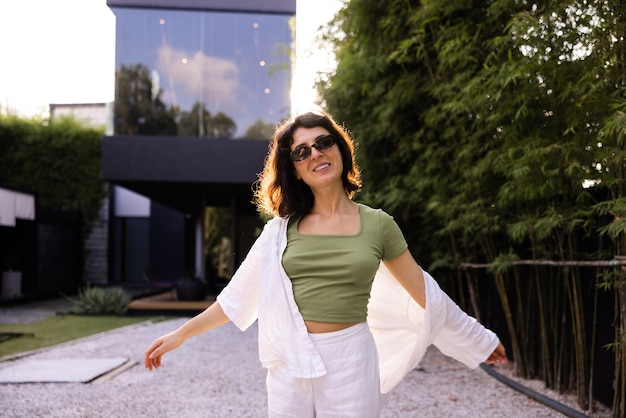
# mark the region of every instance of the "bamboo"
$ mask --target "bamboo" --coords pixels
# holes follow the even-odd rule
[[[535,287],[535,292],[537,301],[539,317],[539,324],[541,357],[541,361],[540,365],[544,381],[549,388],[554,387],[555,381],[551,366],[553,363],[551,356],[555,351],[550,350],[550,339],[548,333],[549,328],[548,324],[549,318],[546,312],[548,308],[544,299],[544,292],[542,288],[542,282],[539,278],[543,275],[540,272],[540,266],[535,265],[530,267],[533,272]],[[530,236],[533,259],[535,259],[537,246],[534,238]]]
[[[471,276],[468,270],[466,270],[465,273],[466,280],[469,292],[470,300],[471,305],[474,312],[474,316],[478,322],[481,322],[481,316],[479,308],[478,298],[474,288],[474,284]]]
[[[510,336],[512,349],[515,360],[515,365],[517,374],[525,378],[528,377],[527,360],[524,354],[524,350],[521,349],[517,332],[514,321],[504,278],[502,274],[498,273],[495,277],[495,282],[496,288],[501,300],[502,306]],[[482,241],[483,251],[490,259],[494,259],[496,254],[495,247],[493,244],[492,236],[489,235]]]
[[[526,376],[530,377],[534,377],[535,373],[534,362],[531,360],[532,352],[529,348],[530,344],[530,337],[531,333],[527,327],[531,326],[530,321],[527,321],[526,315],[524,311],[526,307],[522,294],[519,277],[516,269],[513,272],[513,291],[517,301],[515,308],[517,313],[516,317],[517,321],[516,327],[521,344],[523,344],[522,351],[524,353],[526,369]]]
[[[554,366],[552,371],[554,380],[554,385],[551,389],[559,389],[561,385],[562,368],[566,358],[563,352],[565,344],[564,342],[565,334],[564,336],[563,317],[562,292],[554,290],[561,288],[562,284],[560,281],[561,276],[556,272],[556,280],[554,280],[550,283],[548,285],[552,284],[550,293],[553,297],[554,308],[551,316],[553,319],[552,323],[553,335],[553,348],[552,352],[554,353],[553,362]]]
[[[497,274],[495,278],[496,287],[500,297],[506,321],[509,331],[513,353],[515,359],[516,373],[522,377],[527,378],[528,376],[528,371],[526,359],[523,352],[520,347],[519,341],[515,327],[510,304],[506,289],[505,282],[502,274]]]
[[[614,409],[614,416],[623,416],[626,409],[626,321],[626,276],[623,272],[619,276],[617,285],[617,289],[619,308],[619,324],[616,331],[616,380],[615,399],[614,406],[619,405],[617,410]]]
[[[597,283],[595,283],[594,290],[593,314],[592,319],[592,331],[590,349],[589,369],[588,370],[589,375],[588,396],[589,401],[590,399],[589,409],[592,414],[594,411],[593,395],[594,377],[595,352],[596,338],[597,319],[598,309],[598,297],[599,287]]]
[[[534,268],[535,272],[534,275],[536,296],[538,303],[539,321],[541,344],[540,346],[542,354],[541,359],[541,367],[544,372],[544,379],[548,387],[553,387],[554,381],[552,374],[549,369],[551,363],[550,359],[549,340],[547,330],[545,308],[543,294],[540,284],[539,273]]]
[[[588,401],[586,397],[587,392],[586,389],[587,384],[586,373],[586,341],[583,323],[582,312],[583,309],[580,297],[580,285],[578,275],[574,272],[568,272],[565,280],[572,320],[572,329],[574,344],[574,352],[575,356],[574,367],[574,372],[576,376],[576,389],[578,404],[584,409],[588,409]]]

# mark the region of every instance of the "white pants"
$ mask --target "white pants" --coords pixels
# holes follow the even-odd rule
[[[361,323],[339,331],[309,334],[321,357],[327,371],[326,375],[316,378],[296,378],[292,376],[287,366],[283,364],[274,365],[268,369],[267,382],[269,417],[274,418],[283,417],[306,418],[328,418],[332,417],[379,418],[380,400],[379,366],[376,347],[367,323]]]

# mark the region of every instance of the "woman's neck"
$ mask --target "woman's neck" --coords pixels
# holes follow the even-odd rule
[[[311,209],[310,214],[317,214],[325,217],[329,217],[339,213],[339,215],[352,214],[358,206],[350,199],[348,197],[343,190],[339,194],[320,196],[316,195],[313,207]]]

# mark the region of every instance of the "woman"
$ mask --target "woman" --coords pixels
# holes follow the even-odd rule
[[[186,339],[230,321],[243,330],[258,319],[260,360],[267,369],[268,408],[270,417],[378,417],[380,393],[390,390],[422,357],[428,345],[435,344],[444,352],[475,368],[480,362],[506,363],[505,350],[495,335],[462,312],[438,287],[429,275],[424,273],[411,255],[401,232],[392,217],[381,211],[353,202],[351,198],[360,187],[360,173],[355,163],[354,146],[350,135],[326,114],[306,113],[279,127],[274,135],[254,199],[260,211],[274,217],[266,226],[230,282],[212,306],[174,331],[155,340],[145,352],[145,365],[150,370],[160,367],[163,355],[181,345]]]

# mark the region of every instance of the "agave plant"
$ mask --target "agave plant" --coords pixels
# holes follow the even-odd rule
[[[88,287],[79,293],[79,298],[75,303],[75,307],[74,311],[79,314],[94,315],[124,315],[127,310],[127,306],[131,299],[129,295],[124,289],[117,287]]]

